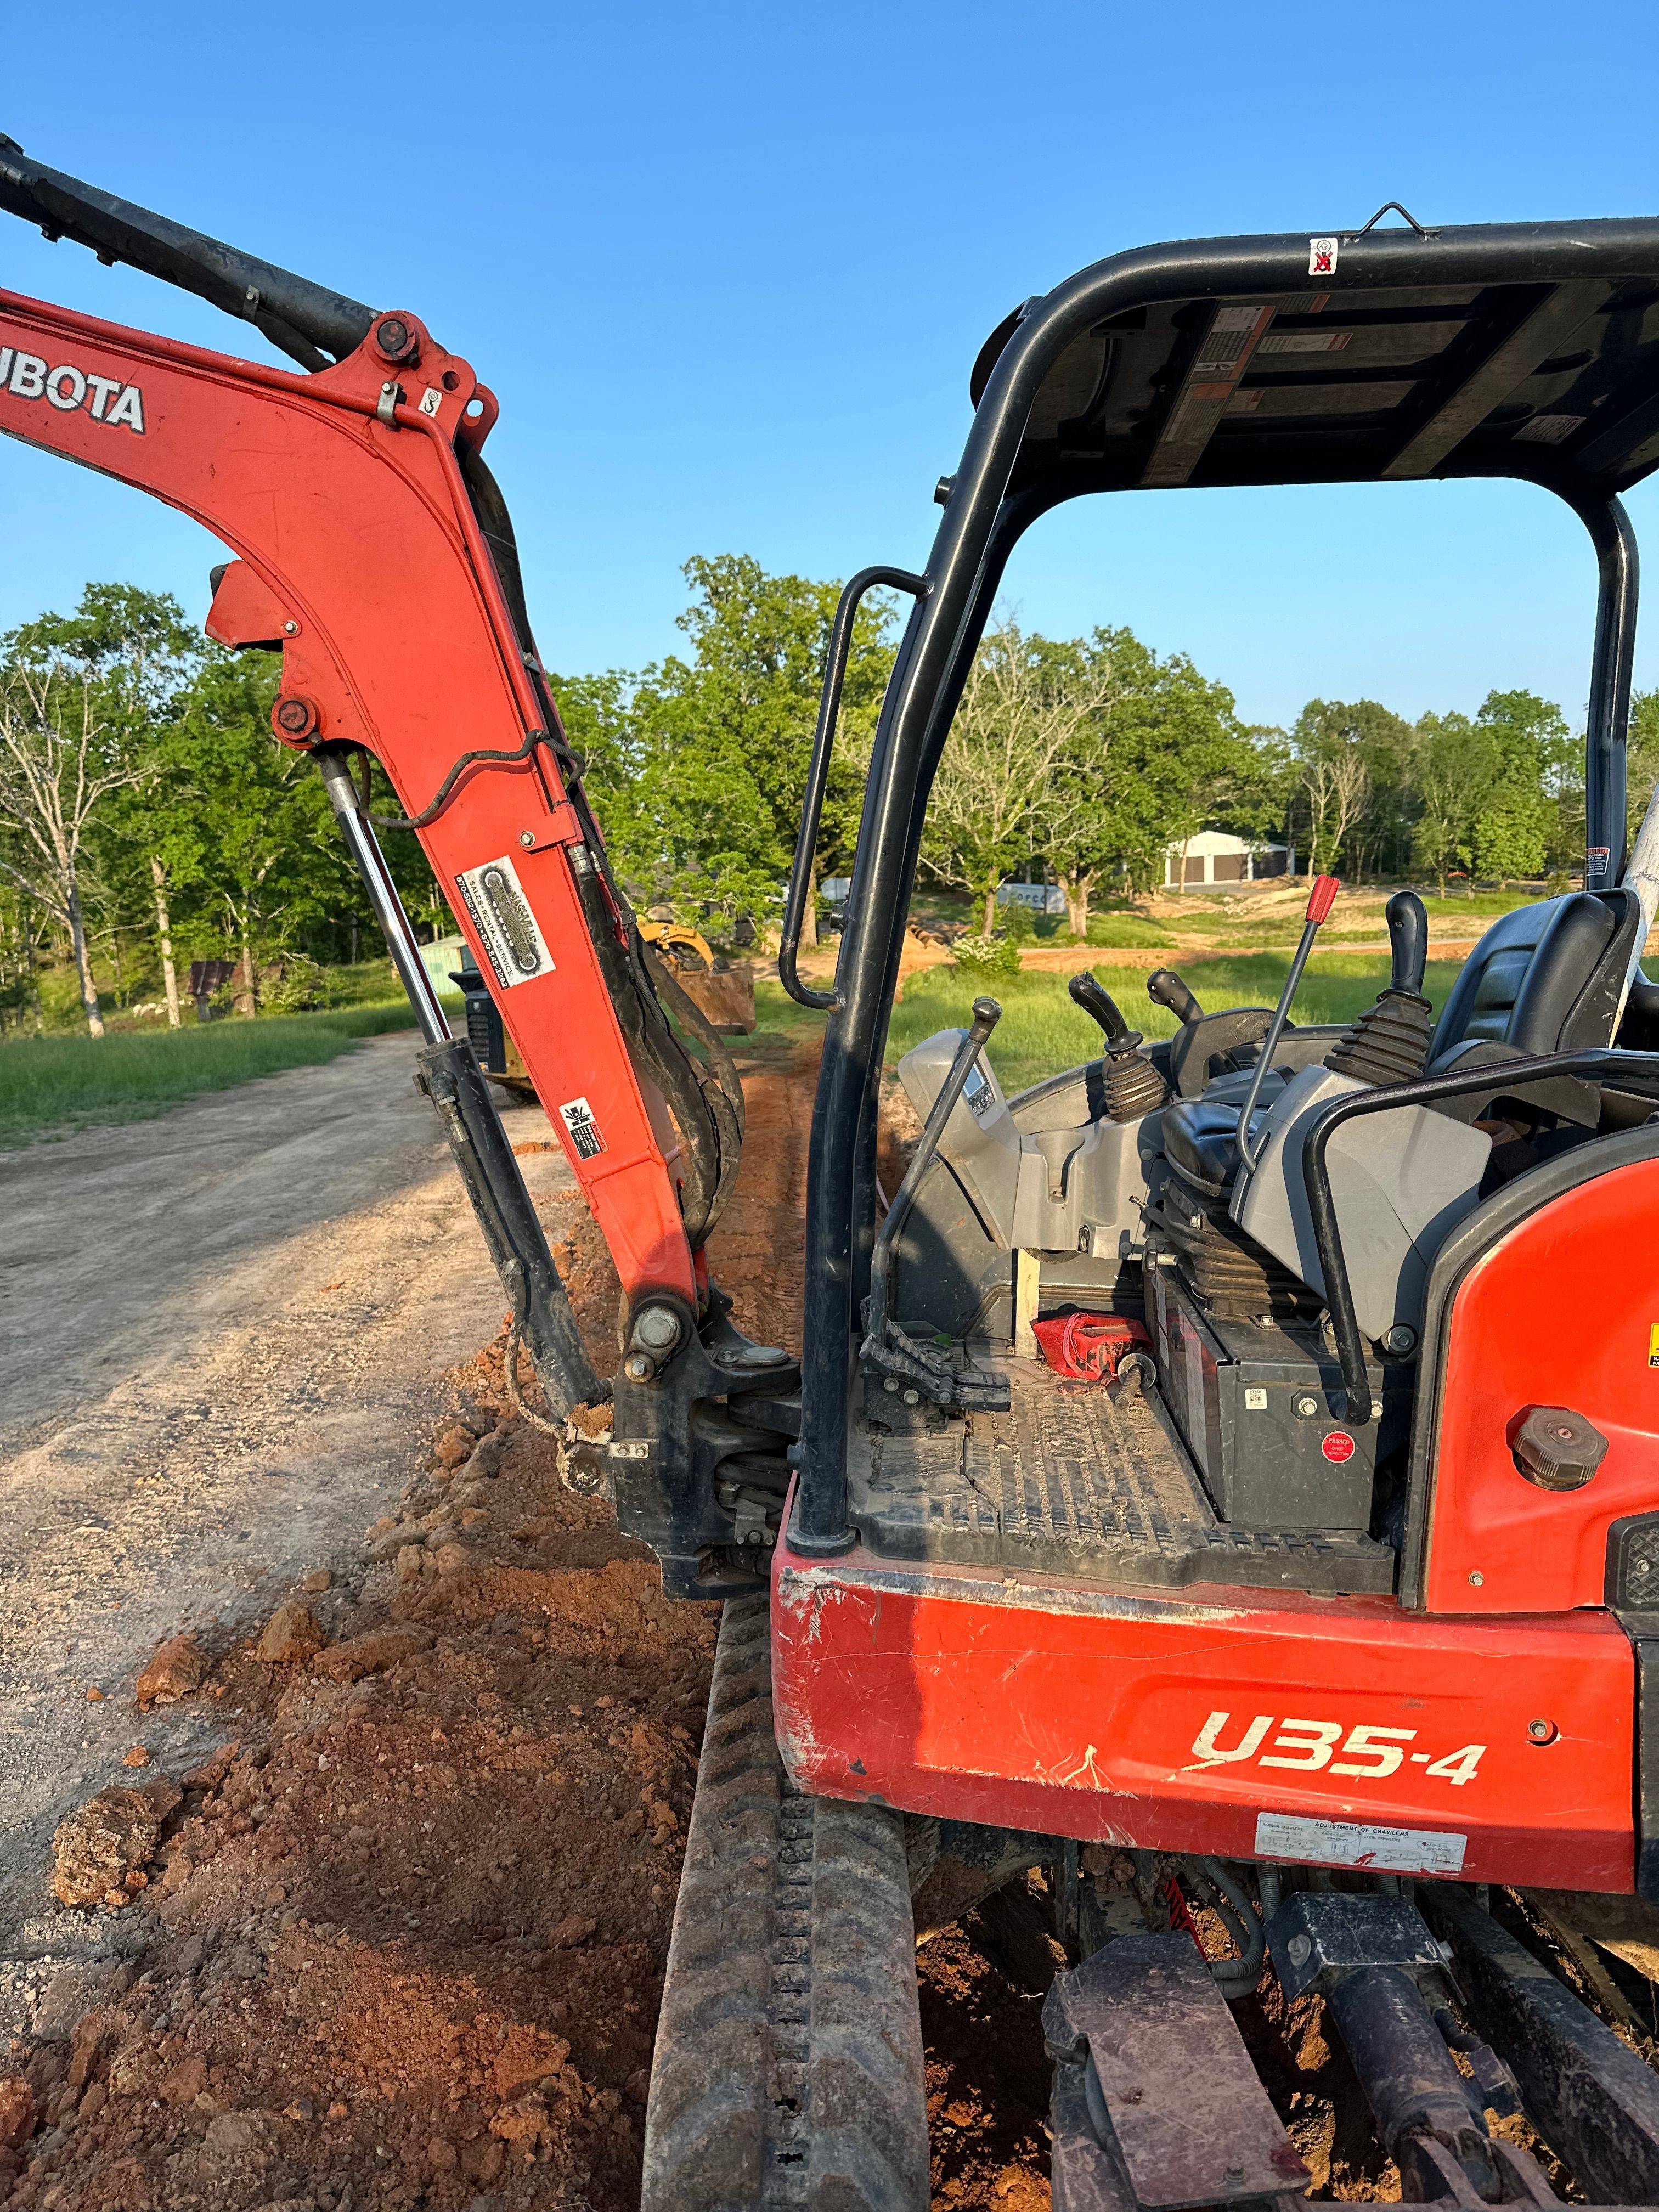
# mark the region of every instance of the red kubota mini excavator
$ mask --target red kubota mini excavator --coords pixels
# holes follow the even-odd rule
[[[252,325],[298,367],[263,367],[0,293],[0,430],[146,489],[200,520],[236,556],[216,573],[210,634],[283,654],[275,737],[316,760],[427,1036],[421,1066],[550,1408],[612,1400],[611,1438],[567,1465],[658,1553],[671,1595],[726,1600],[652,2080],[644,2184],[647,2207],[921,2207],[929,2176],[913,1942],[918,1917],[1044,1866],[1073,1966],[1049,1993],[1054,2201],[1072,2211],[1293,2202],[1310,2180],[1229,2010],[1272,1972],[1286,2001],[1321,1996],[1411,2201],[1553,2203],[1543,2169],[1492,2116],[1523,2111],[1587,2202],[1659,2205],[1659,2078],[1548,1966],[1521,1899],[1544,1891],[1613,1944],[1659,1900],[1659,1000],[1638,969],[1659,871],[1626,863],[1625,761],[1638,562],[1619,492],[1659,465],[1659,221],[1214,239],[1115,255],[1029,302],[994,332],[974,371],[975,421],[925,572],[870,568],[848,585],[834,628],[779,964],[785,988],[829,1018],[811,1143],[805,1354],[799,1363],[738,1333],[702,1255],[736,1173],[744,1107],[726,1048],[643,940],[582,792],[531,635],[507,509],[482,456],[497,401],[411,312],[372,310],[42,167],[0,139],[0,204],[46,231],[188,288]],[[1421,903],[1395,897],[1390,987],[1346,1030],[1292,1024],[1290,994],[1334,887],[1322,880],[1279,1006],[1205,1011],[1172,974],[1150,982],[1180,1026],[1148,1047],[1091,977],[1073,985],[1104,1032],[1099,1060],[1008,1098],[987,1054],[994,1002],[900,1063],[923,1134],[884,1213],[875,1176],[878,1082],[928,786],[1009,552],[1039,515],[1069,497],[1120,489],[1486,477],[1527,479],[1577,511],[1599,556],[1583,887],[1499,918],[1431,1019]],[[510,1034],[615,1256],[625,1296],[617,1374],[592,1374],[470,1042],[452,1037],[382,863],[353,760],[380,762],[446,892],[483,981],[474,1029],[488,1055]],[[795,959],[854,611],[876,586],[914,599],[876,737],[834,987],[807,989]],[[1099,1315],[1085,1362],[1034,1356],[1047,1322]]]

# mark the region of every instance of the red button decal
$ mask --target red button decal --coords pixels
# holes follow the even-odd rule
[[[1357,1448],[1355,1438],[1346,1431],[1338,1431],[1328,1433],[1322,1441],[1322,1452],[1328,1462],[1339,1464],[1346,1462],[1353,1456]]]

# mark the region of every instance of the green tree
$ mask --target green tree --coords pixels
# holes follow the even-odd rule
[[[69,939],[89,1034],[105,1033],[89,941],[87,893],[99,880],[97,834],[119,796],[149,781],[153,770],[147,740],[153,720],[186,670],[193,647],[175,600],[125,585],[88,584],[73,616],[46,613],[0,641],[0,814],[9,831],[0,846],[0,867],[11,884],[47,913]]]
[[[191,898],[195,914],[240,958],[257,1011],[259,965],[276,952],[301,949],[358,903],[357,884],[319,779],[309,760],[276,743],[268,720],[279,676],[274,657],[254,652],[210,650],[157,738],[150,846],[167,869],[169,883]]]
[[[684,571],[696,597],[678,623],[691,642],[691,657],[671,656],[639,676],[558,680],[555,687],[574,742],[588,755],[587,785],[619,875],[642,902],[667,902],[692,917],[708,908],[761,921],[775,908],[793,855],[827,647],[840,586],[789,575],[769,575],[752,557],[729,555],[688,561]],[[874,595],[861,606],[851,644],[837,741],[819,837],[819,866],[828,870],[851,852],[873,726],[891,663],[890,603]]]
[[[1418,725],[1413,768],[1418,808],[1413,838],[1413,855],[1419,867],[1435,877],[1443,897],[1452,869],[1473,867],[1476,821],[1499,783],[1501,759],[1492,734],[1464,714],[1454,712],[1441,715],[1425,713]]]
[[[1290,736],[1294,793],[1294,840],[1306,854],[1310,872],[1359,874],[1398,859],[1390,849],[1395,826],[1409,816],[1409,802],[1403,794],[1413,751],[1413,726],[1373,700],[1348,702],[1313,700],[1305,706]]]
[[[942,881],[962,885],[981,904],[981,932],[988,937],[995,927],[998,885],[1037,849],[1049,850],[1057,836],[1085,838],[1086,810],[1077,776],[1063,767],[1096,712],[1107,703],[1106,685],[1082,650],[1058,650],[1041,636],[1028,636],[1010,619],[987,631],[974,660],[933,783],[921,848],[929,868]]]
[[[1162,880],[1166,851],[1240,800],[1255,765],[1250,740],[1237,720],[1231,692],[1202,676],[1188,657],[1176,653],[1162,659],[1126,628],[1099,628],[1088,641],[1044,648],[1048,666],[1066,682],[1082,710],[1036,811],[1036,836],[1066,894],[1069,929],[1080,939],[1086,935],[1090,897],[1103,882],[1121,880],[1139,890]]]
[[[1540,874],[1551,859],[1560,860],[1565,836],[1567,857],[1577,858],[1583,842],[1582,744],[1575,738],[1559,707],[1528,692],[1492,690],[1477,712],[1476,726],[1490,736],[1497,751],[1498,777],[1475,815],[1473,844],[1476,872],[1503,880]]]
[[[1659,687],[1632,696],[1629,721],[1627,751],[1627,834],[1632,842],[1659,781]]]

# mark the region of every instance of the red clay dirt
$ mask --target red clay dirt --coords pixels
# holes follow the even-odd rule
[[[564,1489],[555,1444],[505,1408],[501,1337],[456,1376],[455,1408],[392,1527],[370,1531],[368,1570],[343,1562],[333,1589],[297,1590],[261,1634],[196,1661],[173,1650],[143,1681],[144,1698],[190,1696],[239,1717],[207,1766],[170,1778],[148,1765],[131,1784],[184,1792],[153,1849],[137,1823],[125,1907],[143,1940],[130,1964],[68,1970],[51,1989],[33,2040],[0,2052],[0,2202],[59,2212],[305,2212],[570,2205],[608,2212],[636,2203],[643,2100],[717,1623],[716,1607],[665,1603],[646,1548],[618,1534],[608,1507]],[[745,1328],[772,1340],[799,1341],[806,1138],[817,1051],[764,1042],[744,1054],[750,1131],[743,1176],[710,1261]],[[585,1221],[556,1254],[599,1366],[615,1365],[617,1283],[596,1234]]]
[[[362,1562],[310,1577],[253,1636],[227,1650],[177,1638],[124,1694],[138,1706],[190,1698],[227,1716],[222,1747],[203,1768],[171,1778],[149,1763],[122,1778],[121,1807],[94,1804],[60,1832],[60,1879],[94,1846],[123,1920],[131,1962],[67,1970],[48,1990],[33,2040],[0,2051],[0,2203],[46,2212],[507,2212],[533,2205],[620,2212],[637,2203],[644,2095],[717,1627],[716,1607],[666,1603],[646,1548],[619,1535],[608,1507],[563,1487],[555,1444],[505,1407],[501,1335],[455,1376],[455,1401],[398,1513],[370,1530]],[[1049,2203],[1042,2000],[1061,1957],[1042,1877],[1030,1876],[927,1940],[918,1959],[939,2212],[1039,2212]],[[814,1047],[760,1040],[741,1055],[749,1109],[744,1170],[710,1262],[752,1334],[798,1345]],[[1262,2018],[1241,2022],[1327,2196],[1387,2191],[1364,2145],[1334,2134],[1340,2072],[1313,2022],[1287,2039]],[[599,1236],[584,1217],[556,1253],[597,1366],[614,1366],[618,1287]],[[909,1130],[892,1128],[883,1168],[901,1172]]]
[[[520,2212],[530,2207],[622,2212],[637,2203],[644,2096],[717,1627],[715,1607],[666,1603],[646,1548],[619,1535],[608,1507],[563,1487],[555,1444],[505,1407],[501,1335],[455,1376],[454,1413],[438,1424],[427,1467],[356,1561],[307,1577],[254,1636],[216,1651],[176,1638],[123,1693],[133,1702],[134,1771],[60,1831],[58,1879],[111,1885],[130,1960],[65,1970],[47,1990],[32,2039],[0,2051],[0,2204],[46,2212]],[[1043,1877],[1031,1875],[926,1940],[918,1957],[936,2212],[1042,2212],[1049,2202],[1042,2001],[1062,1959]],[[743,1175],[710,1261],[751,1334],[799,1343],[806,1154],[817,1048],[771,1040],[742,1054],[750,1123]],[[1235,2016],[1325,2200],[1396,2196],[1398,2179],[1370,2136],[1362,2098],[1312,1999],[1281,2019],[1272,1984]],[[584,1218],[556,1253],[597,1366],[614,1365],[618,1287],[597,1233]],[[226,1717],[223,1744],[203,1768],[169,1777],[141,1753],[144,1707],[186,1698]],[[893,1128],[884,1166],[902,1170],[907,1130]]]

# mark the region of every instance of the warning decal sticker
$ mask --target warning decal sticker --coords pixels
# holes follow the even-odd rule
[[[1468,1839],[1465,1835],[1324,1820],[1263,1812],[1257,1818],[1255,1842],[1255,1855],[1412,1875],[1455,1876],[1462,1871]]]
[[[456,880],[497,980],[503,988],[511,988],[554,971],[555,964],[523,890],[512,859],[505,856],[459,873]]]
[[[583,1097],[564,1103],[558,1110],[574,1150],[580,1159],[590,1159],[604,1152],[605,1147],[600,1129],[586,1098]]]
[[[1339,240],[1334,236],[1310,237],[1308,275],[1312,276],[1328,276],[1336,273]]]
[[[1648,1363],[1650,1368],[1659,1368],[1659,1322],[1650,1325]]]

